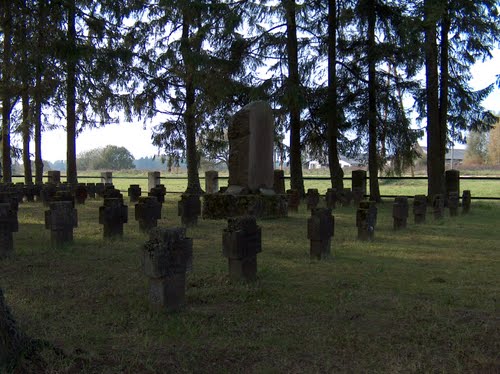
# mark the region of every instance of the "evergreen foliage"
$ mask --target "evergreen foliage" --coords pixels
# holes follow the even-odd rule
[[[423,131],[410,128],[412,109],[427,129],[429,194],[440,193],[444,168],[444,154],[451,141],[463,142],[469,130],[488,131],[496,118],[481,107],[481,101],[492,91],[494,83],[474,92],[469,85],[471,65],[490,57],[500,38],[498,3],[494,0],[420,1],[353,0],[345,1],[296,0],[227,2],[222,0],[109,1],[69,0],[62,1],[15,0],[1,2],[1,31],[2,169],[3,181],[11,181],[13,158],[23,157],[25,183],[42,182],[42,132],[65,120],[67,135],[67,173],[69,182],[76,182],[76,136],[88,126],[103,126],[121,119],[152,121],[154,125],[152,141],[162,149],[169,168],[186,161],[189,179],[188,191],[201,192],[198,175],[200,160],[224,162],[227,154],[226,130],[232,114],[252,100],[268,100],[274,109],[276,121],[275,146],[281,155],[288,154],[292,187],[303,192],[302,153],[329,164],[332,188],[344,188],[338,154],[368,154],[371,199],[379,200],[377,175],[380,170],[401,174],[417,158],[416,143]],[[31,171],[30,142],[34,139],[35,171]],[[416,100],[413,108],[404,107],[410,94]],[[283,144],[287,131],[290,135],[290,148]],[[425,85],[417,78],[424,70],[426,74]],[[18,133],[22,141],[22,147],[13,142]]]

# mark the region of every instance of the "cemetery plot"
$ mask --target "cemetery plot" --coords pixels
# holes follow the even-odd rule
[[[150,279],[143,266],[143,247],[150,239],[150,233],[141,231],[130,208],[128,223],[123,228],[123,240],[104,241],[97,214],[104,200],[87,199],[84,205],[78,205],[78,227],[73,227],[73,242],[58,248],[51,248],[49,231],[44,228],[44,208],[41,202],[24,202],[18,206],[18,231],[13,234],[14,252],[1,262],[0,285],[13,316],[28,337],[44,339],[65,354],[45,354],[40,364],[49,365],[53,372],[78,371],[84,366],[88,372],[146,372],[312,372],[343,372],[398,371],[402,367],[424,372],[493,372],[497,365],[498,321],[496,306],[500,235],[497,229],[500,204],[473,201],[469,213],[450,218],[449,208],[444,210],[442,219],[434,220],[432,205],[427,210],[427,220],[418,226],[409,218],[406,229],[394,231],[393,200],[377,205],[376,236],[369,242],[357,241],[356,207],[337,206],[331,213],[335,218],[335,234],[331,239],[331,254],[320,261],[311,258],[307,221],[312,216],[303,200],[296,212],[285,218],[257,220],[261,243],[257,245],[257,230],[253,230],[246,247],[258,252],[258,270],[253,281],[232,281],[228,271],[228,258],[223,257],[223,230],[230,229],[227,220],[198,220],[198,225],[186,228],[184,238],[192,238],[192,258],[186,261],[186,272],[183,279],[181,261],[172,261],[175,278],[171,283],[161,281],[162,275],[152,277],[159,286],[150,291]],[[177,216],[178,195],[169,194],[162,206],[158,227],[170,229],[181,226],[181,217]],[[320,219],[312,239],[321,240],[334,231],[326,218]],[[67,208],[66,217],[73,217],[71,202],[61,201]],[[180,310],[173,314],[165,311],[179,306]],[[362,206],[370,216],[370,203]],[[166,305],[171,294],[174,306]],[[318,208],[327,206],[322,198]],[[184,295],[175,292],[185,289]]]

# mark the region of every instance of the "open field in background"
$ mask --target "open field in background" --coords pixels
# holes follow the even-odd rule
[[[380,180],[380,191],[382,195],[402,195],[413,196],[419,194],[427,195],[427,180],[416,180],[402,179],[400,180]],[[491,197],[500,197],[500,180],[460,180],[460,188],[463,190],[471,190],[472,196]],[[144,192],[148,190],[147,171],[131,170],[133,171],[119,171],[113,172],[113,183],[115,187],[122,191],[126,191],[131,184],[139,184]],[[183,172],[177,174],[161,172],[162,182],[166,187],[168,192],[181,192],[186,190],[187,184],[187,174]],[[305,180],[304,185],[305,189],[312,188],[317,188],[321,194],[325,194],[326,190],[332,186],[329,180]],[[460,170],[460,176],[478,176],[478,175],[491,177],[500,176],[500,170],[490,169],[486,170]],[[100,177],[92,178],[100,175],[100,171],[90,171],[88,172],[81,172],[79,182],[84,183],[100,183]],[[328,177],[328,175],[315,170],[304,171],[304,177]],[[227,179],[219,179],[219,187],[227,186]],[[285,182],[285,189],[290,188],[290,181],[288,178]],[[344,182],[346,187],[351,187],[351,181],[347,179]],[[227,172],[220,172],[219,177],[228,177]],[[351,178],[351,171],[347,170],[345,177]],[[23,182],[22,178],[14,178],[13,182]],[[203,178],[200,181],[202,188],[205,188],[205,182]],[[200,171],[200,177],[204,177],[204,172]]]
[[[406,180],[379,180],[381,195],[404,195],[413,196],[417,194],[427,194],[427,180]],[[467,189],[471,190],[472,196],[491,197],[500,197],[500,180],[461,180],[461,190]],[[143,192],[147,191],[147,171],[119,171],[113,173],[113,182],[115,187],[125,192],[131,184],[139,184]],[[187,173],[171,174],[161,172],[162,182],[166,187],[168,192],[180,192],[185,191],[187,184]],[[317,188],[321,194],[325,194],[326,190],[332,186],[329,180],[304,180],[306,192],[308,188]],[[99,176],[101,172],[95,171],[79,173],[80,178],[78,182],[87,183],[96,183],[100,182],[100,178],[87,178],[87,176]],[[461,170],[461,176],[469,175],[500,176],[500,171],[494,170],[482,170],[481,174],[476,174],[474,170]],[[329,177],[312,170],[304,173],[304,177]],[[227,179],[219,179],[219,187],[227,186]],[[351,180],[345,180],[345,187],[351,187]],[[290,182],[288,178],[285,182],[286,189],[290,188]],[[223,172],[218,175],[222,177],[226,177],[229,175]],[[205,185],[204,179],[200,180],[201,185],[203,189]],[[22,178],[14,178],[14,182],[21,182]],[[351,177],[350,171],[348,171],[344,177]],[[200,177],[204,177],[204,172],[200,172]]]
[[[500,289],[500,219],[498,202],[473,202],[471,214],[435,222],[429,214],[426,225],[414,226],[410,217],[408,230],[397,232],[392,231],[391,204],[380,204],[375,242],[365,243],[356,241],[355,208],[340,208],[335,211],[335,236],[332,241],[333,258],[322,262],[309,260],[306,235],[308,214],[302,204],[299,213],[277,220],[261,220],[263,252],[258,255],[258,281],[252,284],[230,283],[227,277],[227,263],[221,250],[222,231],[227,222],[200,220],[199,225],[186,231],[194,240],[194,265],[187,282],[187,308],[182,312],[170,315],[151,310],[147,300],[148,282],[141,269],[140,248],[148,236],[138,231],[131,206],[123,240],[102,241],[102,228],[98,223],[98,208],[103,201],[90,201],[84,206],[78,206],[79,226],[75,231],[74,244],[58,250],[49,248],[49,233],[44,227],[44,208],[37,203],[23,203],[19,211],[19,232],[14,234],[17,255],[0,263],[0,284],[20,326],[30,336],[47,341],[65,353],[60,355],[47,348],[33,373],[39,373],[43,365],[52,373],[178,373],[205,372],[209,373],[420,372],[497,372],[500,368],[500,326],[499,311]],[[180,226],[176,205],[179,195],[168,194],[160,225]],[[31,362],[26,359],[18,373],[29,373]]]

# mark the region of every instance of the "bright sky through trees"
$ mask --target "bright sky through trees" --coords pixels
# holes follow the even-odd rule
[[[139,122],[135,123],[109,124],[102,128],[87,129],[78,136],[76,144],[77,150],[77,154],[87,150],[108,145],[113,145],[125,147],[133,154],[136,159],[142,157],[149,157],[158,153],[158,149],[151,144],[151,123],[145,126]],[[495,76],[500,74],[500,50],[498,49],[493,51],[493,58],[483,63],[477,63],[471,70],[473,78],[471,84],[474,89],[480,89],[485,87],[495,80]],[[43,133],[43,143],[42,148],[43,158],[50,161],[60,160],[64,160],[66,156],[66,145],[65,140],[66,134],[64,128],[59,130],[47,131]],[[494,92],[483,102],[483,107],[496,113],[500,111],[500,89],[496,88]],[[20,138],[15,140],[20,142]],[[465,146],[457,145],[462,148]]]

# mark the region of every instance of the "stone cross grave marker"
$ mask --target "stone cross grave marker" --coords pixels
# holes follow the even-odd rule
[[[409,213],[409,206],[407,197],[400,196],[395,198],[393,205],[393,226],[394,230],[403,229],[407,227],[407,220]]]
[[[161,219],[161,215],[162,205],[155,196],[149,196],[147,197],[140,197],[137,204],[135,204],[135,220],[139,222],[139,228],[141,231],[146,232],[157,226],[157,220]]]
[[[439,220],[437,219],[442,219],[444,215],[444,202],[443,195],[439,194],[436,194],[433,199],[432,203],[434,219]]]
[[[462,214],[466,214],[469,213],[471,204],[471,191],[469,190],[465,190],[463,191],[462,200]]]
[[[77,225],[78,222],[77,217],[77,210],[75,209],[70,201],[54,201],[49,204],[49,210],[45,211],[45,227],[51,231],[51,242],[53,246],[58,247],[73,241],[73,230]]]
[[[356,215],[356,223],[358,230],[358,239],[364,241],[373,240],[376,224],[377,214],[377,210],[376,205],[374,201],[361,201],[357,210]]]
[[[424,195],[415,195],[413,205],[414,223],[416,224],[420,224],[425,223],[426,219],[427,207],[427,197]]]
[[[288,206],[288,210],[293,212],[297,212],[300,204],[300,195],[297,189],[290,189],[286,191],[287,195]]]
[[[319,203],[320,197],[318,189],[311,189],[313,188],[307,190],[306,199],[307,209],[309,210],[313,210],[311,209],[316,208]]]
[[[458,212],[459,204],[460,199],[457,191],[449,191],[448,194],[448,200],[447,205],[449,209],[450,215],[451,216],[457,216]]]
[[[189,194],[185,193],[181,195],[181,199],[178,203],[178,214],[181,218],[181,221],[184,226],[191,226],[197,224],[198,218],[201,214],[201,203],[199,195],[195,194]]]
[[[124,205],[122,198],[105,198],[103,202],[103,206],[99,207],[99,224],[103,225],[103,237],[109,239],[123,237],[123,225],[128,222],[128,206]]]
[[[223,255],[228,259],[229,275],[232,280],[255,280],[257,271],[257,253],[261,253],[261,229],[256,223],[255,217],[251,216],[242,216],[228,219],[228,227],[223,232]]]
[[[6,202],[0,204],[0,259],[10,256],[14,252],[13,239],[13,232],[18,232],[18,224],[17,213],[12,207],[10,203]]]
[[[137,202],[141,196],[142,192],[141,188],[139,184],[131,184],[128,189],[128,195],[131,203],[133,202]]]
[[[312,258],[321,259],[329,257],[331,252],[331,239],[334,235],[334,218],[332,214],[332,210],[329,208],[313,208],[311,211],[311,216],[308,220],[307,225],[307,237],[310,241],[310,257]]]
[[[149,300],[152,305],[169,311],[175,311],[181,309],[185,303],[186,277],[186,272],[192,261],[192,248],[193,244],[192,239],[185,237],[185,228],[153,228],[149,234],[149,239],[143,246],[143,266],[145,274],[150,278]]]

